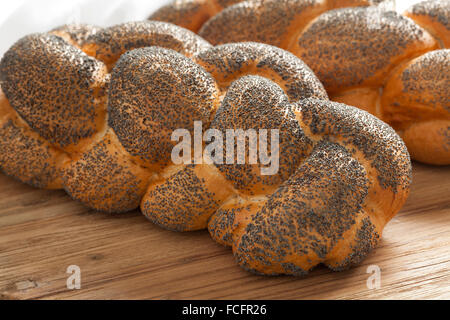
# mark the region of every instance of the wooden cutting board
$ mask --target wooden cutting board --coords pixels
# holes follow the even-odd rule
[[[433,167],[415,163],[413,188],[407,203],[400,213],[388,224],[379,247],[361,265],[337,274],[323,267],[316,268],[305,278],[254,276],[236,266],[230,250],[213,242],[206,231],[187,233],[175,233],[161,229],[149,222],[138,212],[116,215],[95,212],[70,199],[63,191],[49,191],[34,189],[0,174],[0,299],[117,299],[362,299],[383,299],[450,298],[450,167]],[[67,268],[72,265],[79,266],[81,273],[81,290],[67,289]],[[381,271],[381,288],[368,288],[367,281],[373,273],[367,273],[368,267],[377,265]]]

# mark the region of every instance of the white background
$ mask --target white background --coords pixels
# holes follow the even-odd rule
[[[163,5],[172,2],[172,0],[0,0],[0,57],[16,41],[23,36],[30,33],[48,31],[55,27],[65,24],[75,22],[92,24],[100,26],[108,26],[124,22],[135,20],[144,20],[157,9]],[[412,4],[421,0],[396,0],[397,10],[401,12]]]

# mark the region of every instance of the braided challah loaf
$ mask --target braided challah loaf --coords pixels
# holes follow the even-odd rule
[[[368,113],[342,104],[329,101],[322,84],[302,61],[290,53],[272,46],[254,43],[230,44],[214,47],[189,31],[163,22],[135,22],[104,29],[87,26],[67,26],[48,33],[30,35],[18,41],[4,56],[0,64],[2,94],[0,98],[0,165],[6,173],[24,182],[43,188],[64,188],[72,197],[97,210],[121,212],[140,207],[147,218],[166,229],[185,231],[208,228],[213,238],[220,243],[231,246],[240,265],[251,271],[266,274],[304,274],[315,265],[323,263],[336,270],[346,268],[364,258],[380,239],[384,226],[402,206],[409,192],[411,165],[405,145],[392,128]],[[195,134],[195,121],[201,121],[202,128],[224,133],[229,129],[279,130],[279,143],[277,148],[271,132],[269,141],[271,156],[278,155],[279,170],[270,175],[262,173],[265,164],[222,164],[206,158],[201,162],[174,164],[170,159],[175,143],[170,137],[175,129],[184,128]],[[250,157],[250,150],[246,150],[245,159]]]
[[[393,126],[404,140],[413,158],[422,162],[441,165],[450,165],[450,52],[447,48],[450,41],[450,1],[446,0],[422,2],[414,6],[403,15],[387,10],[388,6],[375,6],[363,7],[371,3],[363,0],[250,0],[233,5],[219,12],[199,28],[199,34],[211,43],[216,44],[244,41],[257,41],[277,46],[292,52],[308,64],[322,82],[332,100],[356,106],[370,112]],[[189,14],[186,5],[193,2],[203,6],[214,1],[189,1],[171,6],[172,14],[168,14],[169,8],[157,12],[150,18],[176,22],[184,20],[177,15]]]

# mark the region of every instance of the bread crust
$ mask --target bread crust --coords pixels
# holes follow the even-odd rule
[[[441,47],[450,48],[450,0],[445,0],[437,1],[431,0],[420,2],[414,5],[405,12],[404,15],[409,17],[433,35],[441,43]]]
[[[152,14],[149,20],[169,22],[180,26],[195,32],[198,32],[202,25],[213,16],[227,7],[237,3],[242,2],[242,0],[177,0],[172,3],[162,7]]]
[[[434,100],[442,98],[442,93],[436,93],[434,89],[424,82],[427,91],[415,92],[415,97],[420,101],[420,95],[424,94],[428,97],[427,101],[415,102],[410,92],[399,90],[411,85],[411,81],[396,85],[399,89],[393,94],[392,87],[397,75],[407,72],[411,62],[423,56],[427,59],[434,58],[429,64],[432,70],[444,70],[447,64],[437,54],[429,56],[428,53],[447,48],[450,42],[450,1],[427,0],[414,5],[401,15],[393,11],[391,3],[386,1],[332,0],[254,0],[241,2],[217,11],[207,22],[201,21],[202,26],[197,33],[215,45],[224,43],[254,41],[270,44],[288,50],[300,58],[313,70],[324,85],[331,100],[356,106],[373,114],[395,127],[405,140],[414,159],[426,163],[438,165],[450,165],[450,159],[446,137],[450,136],[450,128],[440,120],[448,118],[450,112],[446,111],[442,114],[440,107],[434,105]],[[408,118],[402,123],[402,113],[407,109],[411,112],[424,112],[415,122]],[[400,98],[404,102],[409,101],[410,105],[402,108],[393,108]],[[418,79],[426,78],[427,69],[421,68],[422,75],[416,75]],[[449,81],[448,72],[444,72],[442,81]],[[204,6],[204,1],[191,1],[200,7]],[[448,87],[443,99],[450,100]],[[422,118],[427,118],[427,124],[422,123]],[[391,114],[396,110],[400,111],[398,115]],[[177,12],[177,8],[171,7],[172,12]],[[438,96],[429,99],[434,93]],[[418,109],[418,103],[423,107]],[[382,93],[386,89],[388,94]],[[408,131],[407,136],[402,133]]]

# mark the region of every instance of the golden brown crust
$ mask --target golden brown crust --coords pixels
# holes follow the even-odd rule
[[[404,14],[413,19],[417,23],[427,30],[436,38],[441,42],[441,46],[448,48],[450,45],[450,0],[444,0],[437,1],[433,0],[429,0],[417,3],[407,10]]]
[[[190,30],[194,32],[197,32],[203,23],[212,17],[216,12],[212,6],[207,5],[209,1],[205,0],[190,0],[186,1],[175,1],[172,3],[164,6],[159,9],[149,17],[149,20],[169,22]]]
[[[329,136],[334,141],[339,141],[349,149],[354,156],[361,152],[360,157],[369,163],[365,166],[375,170],[370,173],[377,181],[381,188],[388,189],[395,194],[404,191],[410,183],[411,173],[409,163],[409,154],[403,142],[391,127],[382,121],[366,112],[343,104],[313,99],[307,99],[299,102],[296,107],[303,123],[307,126],[303,129],[311,136]]]
[[[247,197],[233,196],[225,202],[223,204],[210,218],[208,222],[208,230],[211,236],[216,242],[225,246],[232,247],[234,235],[239,226],[247,225],[253,212],[258,212],[262,207],[267,199],[268,198],[263,196],[251,197]]]
[[[59,36],[71,44],[80,48],[83,46],[83,45],[89,38],[102,29],[102,28],[96,26],[85,24],[71,24],[69,25],[64,25],[56,28],[50,31],[49,33]]]
[[[327,9],[326,5],[323,1],[317,0],[308,0],[304,1],[290,0],[258,0],[260,1],[243,2],[226,9],[203,25],[199,32],[201,36],[214,45],[233,42],[248,41],[261,42],[284,48],[288,47],[286,41],[290,38],[290,34],[304,27],[306,23]]]
[[[398,130],[408,146],[413,158],[425,163],[446,165],[450,163],[450,105],[449,94],[450,72],[450,49],[443,49],[429,52],[411,61],[394,72],[385,86],[381,100],[384,118]]]
[[[391,69],[400,62],[430,50],[436,49],[436,42],[427,32],[411,21],[394,12],[381,10],[374,8],[345,8],[326,12],[313,21],[300,36],[298,42],[298,48],[289,48],[313,69],[329,93],[358,86],[371,86],[376,87],[382,85]]]
[[[425,129],[424,125],[416,126],[420,122],[449,117],[448,111],[442,109],[442,104],[449,100],[448,93],[445,83],[448,71],[439,51],[432,51],[421,56],[416,63],[410,62],[416,67],[403,69],[402,64],[427,51],[435,49],[436,44],[427,32],[397,14],[379,11],[380,27],[375,29],[376,34],[371,35],[370,30],[360,30],[365,37],[356,44],[350,40],[355,29],[366,26],[376,26],[376,14],[366,16],[360,25],[353,22],[365,16],[357,11],[371,12],[375,9],[341,9],[341,13],[355,15],[356,20],[350,17],[340,17],[339,11],[332,11],[322,15],[312,23],[300,38],[299,46],[306,49],[300,55],[314,70],[334,99],[368,110],[394,126],[405,139],[413,158],[420,161],[433,164],[450,164],[450,157],[448,151],[448,130],[440,125],[422,132],[423,137],[417,140],[415,136],[420,128]],[[341,28],[336,30],[336,22],[344,20],[348,32],[342,34],[344,38],[339,38]],[[317,52],[310,49],[319,38],[321,42]],[[332,25],[334,29],[333,37],[327,38],[325,30],[329,30]],[[401,132],[413,124],[415,130],[408,130],[408,135],[404,136]],[[332,48],[339,47],[339,55],[334,55]],[[319,55],[325,60],[312,60]],[[385,39],[390,42],[384,44],[378,39]],[[399,72],[404,74],[399,78]],[[428,105],[428,109],[422,106]]]
[[[149,167],[159,164],[166,165],[170,158],[171,151],[176,142],[171,141],[171,133],[178,128],[188,129],[192,134],[194,127],[194,121],[202,121],[204,128],[208,127],[216,107],[216,101],[219,95],[214,78],[190,59],[172,50],[155,47],[132,50],[123,55],[118,62],[112,74],[109,92],[108,119],[109,124],[118,136],[121,143],[130,154],[138,158],[141,164]]]
[[[154,223],[166,229],[177,231],[191,231],[205,229],[212,214],[218,210],[223,202],[233,191],[227,180],[221,175],[217,169],[212,166],[206,165],[188,165],[181,168],[175,173],[170,175],[166,179],[161,179],[150,185],[142,201],[141,206],[142,211],[147,218]],[[174,170],[170,166],[167,171]]]
[[[170,4],[163,6],[150,16],[148,20],[162,21],[175,24],[195,32],[199,32],[202,27],[212,18],[221,13],[226,9],[237,4],[246,3],[242,5],[249,8],[255,3],[261,2],[261,0],[175,0]],[[325,4],[330,9],[345,7],[362,6],[383,4],[387,8],[392,8],[393,4],[393,0],[322,0],[320,1],[310,1],[310,3],[316,2]],[[248,15],[242,12],[244,20],[239,19],[237,15],[232,17],[234,23],[246,23],[247,27],[252,28],[252,24],[245,22],[247,18],[251,17],[251,11],[247,11]],[[278,2],[283,5],[289,1],[291,6],[304,5],[297,1],[275,0],[263,0],[266,2]],[[275,17],[276,13],[268,9],[264,16],[271,16]],[[261,30],[253,30],[253,32],[247,32],[247,36],[257,33],[259,34]],[[245,38],[245,41],[258,41],[255,39]],[[212,36],[209,42],[217,44]],[[274,30],[268,26],[266,32]],[[298,19],[294,19],[298,22],[303,23]],[[271,8],[277,11],[275,6]],[[228,41],[222,41],[219,43],[225,43]],[[258,36],[263,36],[263,32]]]
[[[336,270],[345,269],[363,259],[375,246],[381,236],[383,227],[400,208],[397,204],[403,203],[408,195],[408,187],[411,182],[411,172],[408,153],[402,141],[387,125],[366,113],[350,107],[322,100],[309,99],[298,102],[293,108],[304,130],[312,139],[314,147],[293,175],[268,197],[255,197],[245,200],[232,196],[211,218],[208,228],[213,238],[220,243],[232,246],[239,263],[245,268],[256,273],[302,275],[321,262]]]
[[[252,41],[270,44],[285,49],[290,48],[295,41],[299,32],[305,28],[309,22],[327,10],[344,7],[365,6],[370,5],[370,2],[363,0],[336,0],[332,1],[316,0],[255,0],[251,1],[245,1],[227,8],[206,22],[199,31],[199,34],[214,45],[233,42],[246,41]]]
[[[150,16],[148,20],[162,21],[172,23],[180,26],[195,32],[197,32],[204,23],[223,9],[237,3],[244,1],[245,0],[177,0],[172,3],[162,7]]]
[[[443,49],[429,52],[407,63],[406,65],[399,68],[393,73],[386,84],[383,92],[382,101],[385,119],[392,124],[396,128],[403,130],[413,122],[424,121],[436,119],[450,119],[450,102],[448,94],[450,79],[450,49]]]
[[[54,189],[58,189],[62,188],[62,182],[60,176],[60,163],[65,159],[64,153],[52,147],[47,141],[32,130],[23,120],[19,118],[14,110],[9,103],[0,88],[0,168],[7,174],[26,183],[39,188]]]
[[[142,21],[138,22],[130,22],[103,29],[89,36],[83,43],[82,50],[88,54],[104,62],[111,69],[116,61],[125,53],[133,49],[152,46],[157,46],[174,50],[188,57],[190,57],[211,46],[208,42],[189,31],[170,24],[156,21]]]
[[[314,97],[322,99],[328,99],[326,91],[308,66],[292,54],[278,48],[258,43],[245,42],[247,43],[226,44],[218,46],[205,50],[195,57],[195,61],[209,72],[216,80],[223,91],[228,89],[232,82],[241,77],[247,75],[259,75],[272,80],[279,84],[286,93],[290,101],[295,101],[302,98]]]
[[[408,145],[411,154],[413,158],[424,163],[443,165],[448,165],[450,156],[450,120],[432,120],[419,122],[413,124],[403,131],[401,132],[401,136]],[[428,134],[424,134],[425,131]]]
[[[339,91],[330,97],[331,100],[353,106],[357,106],[362,109],[382,119],[382,111],[379,103],[380,90],[379,88],[365,87],[355,88],[343,91]]]
[[[299,125],[294,114],[290,108],[288,97],[278,85],[267,79],[256,76],[245,76],[234,82],[227,93],[211,124],[211,128],[218,130],[225,136],[227,129],[258,130],[262,128],[280,128],[284,129],[279,133],[279,169],[276,174],[261,176],[261,168],[266,166],[260,163],[257,164],[224,164],[216,165],[223,175],[232,183],[234,188],[244,194],[250,195],[267,194],[276,186],[293,174],[295,170],[312,148],[312,143]],[[271,138],[268,134],[267,149],[271,149]],[[235,151],[234,156],[234,163],[238,163]],[[224,149],[224,157],[228,156]]]
[[[84,203],[97,210],[117,213],[130,211],[138,207],[148,185],[151,173],[133,162],[120,143],[117,137],[110,128],[103,138],[95,144],[78,158],[66,163],[63,168],[63,172],[62,176],[64,188],[71,197]]]
[[[7,51],[1,61],[0,68],[0,79],[2,83],[2,88],[11,105],[27,123],[34,130],[51,143],[63,149],[68,149],[91,137],[103,128],[106,111],[103,98],[106,93],[106,69],[104,64],[87,55],[79,49],[71,45],[59,37],[48,34],[35,34],[24,37],[20,40]]]
[[[325,141],[318,145],[308,158],[288,180],[284,182],[276,192],[271,195],[263,207],[252,215],[250,220],[245,227],[238,228],[235,235],[233,250],[239,264],[251,271],[267,274],[281,274],[304,275],[314,266],[328,258],[331,250],[343,237],[344,233],[352,227],[361,211],[368,193],[369,183],[365,170],[358,161],[352,158],[346,149],[339,145]],[[368,238],[378,238],[378,234],[372,230],[366,230]],[[345,260],[348,255],[341,255],[340,259]],[[359,255],[366,255],[365,251],[359,251]]]

